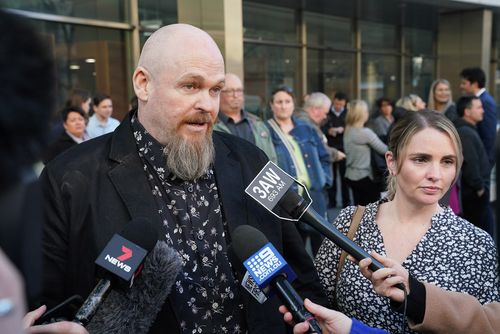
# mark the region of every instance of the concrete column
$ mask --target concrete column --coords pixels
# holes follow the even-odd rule
[[[198,27],[208,32],[214,39],[218,45],[224,57],[225,61],[226,71],[234,73],[239,76],[244,83],[243,50],[243,29],[242,0],[177,0],[178,12],[178,19],[179,23],[187,23]]]
[[[453,96],[459,96],[459,74],[462,69],[466,67],[474,67],[478,66],[482,68],[488,77],[490,73],[491,50],[492,28],[493,18],[491,10],[480,10],[476,11],[471,11],[442,14],[439,23],[437,52],[438,56],[437,73],[437,77],[448,79],[452,85]],[[487,85],[493,85],[492,80],[487,79]]]

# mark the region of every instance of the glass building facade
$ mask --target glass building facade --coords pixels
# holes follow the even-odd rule
[[[130,79],[138,58],[140,48],[151,33],[162,26],[177,22],[185,22],[197,25],[208,31],[219,44],[225,35],[232,35],[229,26],[218,25],[217,17],[240,17],[241,34],[237,36],[242,46],[242,54],[236,58],[244,78],[247,109],[265,116],[270,92],[277,85],[287,85],[295,90],[298,104],[304,95],[313,91],[321,91],[329,95],[339,91],[345,92],[351,98],[363,98],[371,105],[383,95],[395,100],[412,92],[426,100],[431,83],[438,77],[445,76],[452,83],[455,96],[458,92],[459,72],[464,65],[477,66],[485,65],[489,80],[488,88],[496,98],[500,99],[500,6],[488,1],[420,0],[312,0],[308,1],[288,0],[265,1],[261,0],[74,0],[58,1],[8,0],[3,2],[4,7],[30,21],[47,41],[57,63],[58,92],[57,99],[61,106],[71,88],[81,88],[110,94],[114,102],[115,117],[122,119],[128,110],[130,99],[133,95]],[[464,15],[472,15],[482,29],[489,29],[485,48],[468,50],[468,40],[480,39],[481,30],[461,31],[450,37],[450,31],[454,31],[454,24],[462,27],[471,21]],[[224,8],[229,1],[238,2],[240,9],[222,14],[214,12],[214,8]],[[229,48],[223,52],[227,59],[233,50]],[[476,58],[483,59],[483,63],[473,63]],[[456,52],[457,39],[462,43]],[[460,58],[449,56],[459,52]],[[471,51],[475,57],[466,58]]]

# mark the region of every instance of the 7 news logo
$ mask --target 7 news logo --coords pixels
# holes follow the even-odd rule
[[[129,259],[133,256],[133,252],[131,249],[126,247],[127,246],[122,245],[120,250],[124,253],[123,254],[116,258],[106,253],[105,260],[109,262],[115,266],[123,270],[127,273],[131,271],[131,267],[123,262]]]

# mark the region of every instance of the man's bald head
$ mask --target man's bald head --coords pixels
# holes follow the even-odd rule
[[[206,57],[214,60],[214,65],[219,64],[224,64],[222,55],[217,45],[210,35],[204,31],[196,27],[186,24],[172,24],[161,28],[154,32],[148,39],[144,45],[138,63],[138,67],[142,67],[152,74],[158,73],[168,65],[176,66],[178,60],[188,54],[192,54],[195,52],[201,57]]]
[[[240,113],[244,106],[244,102],[243,85],[241,80],[236,74],[230,73],[226,73],[225,78],[225,86],[222,92],[220,102],[220,111],[226,115],[230,117],[236,122],[240,120]]]

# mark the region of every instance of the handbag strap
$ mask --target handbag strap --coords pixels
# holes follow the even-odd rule
[[[348,231],[347,236],[350,240],[353,240],[361,220],[365,209],[365,207],[363,206],[358,205],[355,210],[354,214],[353,214],[350,226]],[[346,258],[348,254],[343,250],[342,250],[338,265],[337,271],[336,275],[335,286],[336,287],[342,270],[345,263]]]

